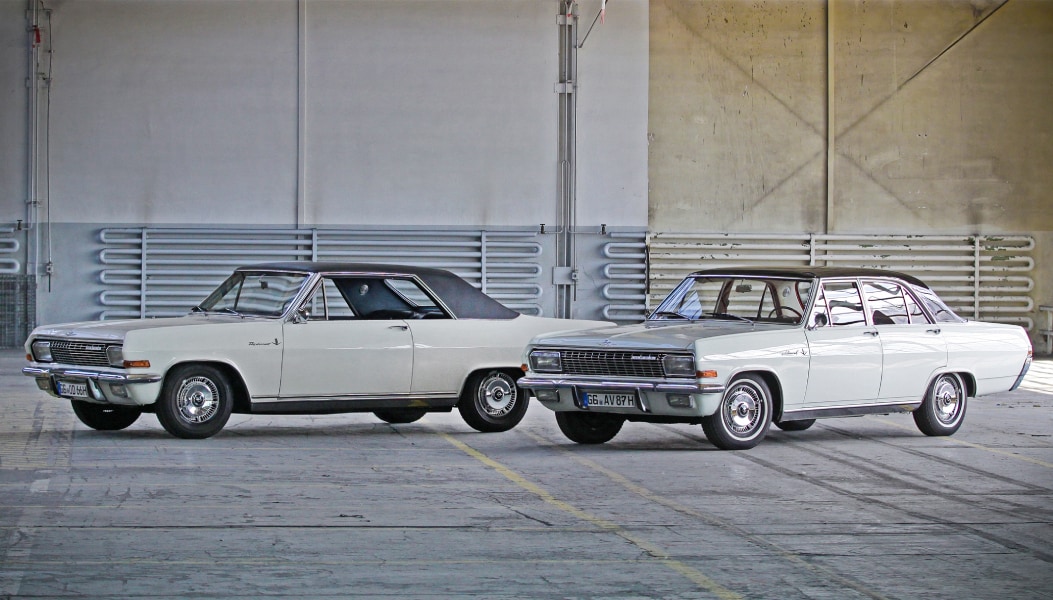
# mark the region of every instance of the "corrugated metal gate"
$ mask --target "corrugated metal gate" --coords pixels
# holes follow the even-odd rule
[[[251,263],[303,260],[390,263],[449,269],[512,309],[528,314],[542,314],[541,262],[542,247],[536,231],[491,232],[487,231],[373,231],[322,229],[235,229],[113,228],[102,230],[99,261],[103,268],[100,277],[105,289],[99,296],[103,319],[185,315],[236,267]]]
[[[649,276],[648,304],[651,309],[689,272],[709,267],[751,265],[814,266],[819,265],[884,268],[913,274],[932,286],[948,304],[966,318],[1019,324],[1031,330],[1035,326],[1030,315],[1035,306],[1030,294],[1035,284],[1031,276],[1035,261],[1030,255],[1035,245],[1032,237],[1020,235],[996,236],[885,236],[808,234],[794,235],[750,234],[654,233],[648,238]]]

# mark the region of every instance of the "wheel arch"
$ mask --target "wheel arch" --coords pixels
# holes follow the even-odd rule
[[[487,366],[474,368],[466,372],[458,392],[458,405],[464,397],[468,385],[476,374],[497,371],[509,375],[516,383],[524,374],[521,367],[497,366]],[[519,388],[520,393],[529,395],[526,391]]]
[[[241,372],[233,365],[222,361],[210,360],[184,360],[170,365],[165,374],[164,385],[167,385],[172,372],[177,368],[190,365],[199,366],[209,366],[217,369],[227,378],[233,391],[233,413],[251,413],[251,397]]]
[[[768,387],[771,394],[772,412],[772,422],[776,421],[781,418],[784,404],[783,400],[784,392],[780,379],[776,373],[767,369],[743,369],[732,374],[727,380],[729,385],[735,380],[748,375],[754,375],[762,379]]]

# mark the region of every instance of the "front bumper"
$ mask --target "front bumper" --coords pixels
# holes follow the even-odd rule
[[[692,380],[681,381],[655,380],[612,379],[555,375],[549,376],[526,375],[517,381],[519,387],[530,392],[551,410],[592,410],[581,402],[584,392],[631,392],[635,394],[636,404],[632,411],[677,416],[693,415],[704,416],[716,410],[716,405],[726,388],[723,384],[707,384]],[[670,397],[692,397],[688,406],[673,406]],[[539,395],[538,391],[556,391],[555,398],[552,393]]]
[[[82,400],[99,403],[126,405],[137,405],[148,404],[155,401],[163,378],[162,375],[150,373],[130,373],[117,369],[95,369],[79,367],[66,367],[41,363],[34,363],[22,369],[23,374],[36,379],[38,387],[56,397]],[[60,395],[58,381],[81,383],[85,384],[88,397],[82,398]]]

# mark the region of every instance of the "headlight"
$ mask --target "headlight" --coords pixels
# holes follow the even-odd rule
[[[666,355],[663,359],[663,366],[666,376],[683,377],[695,377],[696,371],[693,357],[681,355]]]
[[[123,347],[118,345],[112,345],[107,347],[106,352],[109,365],[113,367],[124,367]]]
[[[32,353],[36,361],[41,362],[52,362],[53,358],[51,352],[50,341],[34,341],[31,346]]]
[[[562,371],[562,364],[560,351],[544,351],[536,350],[530,353],[529,358],[531,367],[534,371],[539,372],[557,373]]]

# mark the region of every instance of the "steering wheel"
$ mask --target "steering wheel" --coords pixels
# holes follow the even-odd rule
[[[768,318],[771,318],[777,314],[775,313],[779,313],[779,317],[782,318],[782,312],[785,311],[791,312],[799,321],[803,316],[802,312],[801,312],[796,309],[788,306],[782,306],[784,307],[774,308],[769,312]]]

